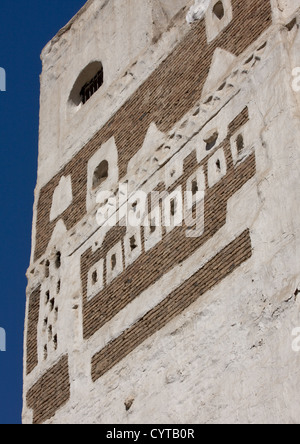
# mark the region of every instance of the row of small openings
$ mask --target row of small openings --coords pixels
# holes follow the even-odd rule
[[[213,135],[203,140],[206,144],[206,151],[209,151],[213,149],[217,144],[218,139],[219,135],[218,132],[214,132]],[[244,138],[242,134],[239,134],[236,139],[236,143],[237,149],[238,154],[241,154],[244,149],[245,145],[244,142]]]
[[[55,298],[50,296],[50,291],[48,290],[45,294],[45,303],[46,309],[48,313],[46,315],[44,319],[44,323],[43,327],[46,338],[47,344],[44,345],[44,359],[47,360],[49,351],[49,346],[52,342],[52,348],[56,351],[58,347],[58,338],[57,334],[54,334],[53,331],[58,319],[58,312],[59,310],[56,304]],[[57,295],[60,291],[60,286],[61,284],[59,280],[57,286]],[[52,323],[50,323],[50,316],[52,319]]]
[[[58,343],[57,334],[55,334],[52,339],[54,348],[55,352],[56,351],[58,347]],[[44,360],[47,360],[48,358],[48,344],[45,344],[44,347]],[[50,336],[50,333],[49,334]]]
[[[54,264],[56,269],[59,269],[61,266],[61,253],[59,252],[57,252],[55,258]],[[48,260],[46,260],[45,267],[45,278],[49,278],[50,274],[50,261]]]
[[[112,271],[116,270],[118,263],[121,263],[121,259],[118,257],[117,253],[113,253],[108,257],[106,259],[110,269]],[[178,209],[178,200],[175,198],[171,198],[169,204],[169,209],[171,218],[174,218],[176,216]],[[218,132],[214,132],[213,135],[207,138],[207,150],[211,150],[216,144],[219,136]],[[199,183],[198,178],[195,177],[191,182],[191,191],[194,198],[199,191]],[[139,248],[139,242],[137,241],[137,237],[134,235],[128,239],[131,252]],[[99,282],[100,278],[98,270],[94,270],[91,276],[91,282],[93,286]],[[150,233],[153,234],[157,230],[158,226],[155,219],[150,219]],[[221,173],[222,167],[221,160],[217,158],[215,163],[216,171]],[[241,134],[239,140],[237,142],[242,150],[244,144],[242,135]],[[137,201],[132,204],[132,210],[136,212],[137,210]],[[101,278],[101,283],[105,280]],[[125,258],[122,258],[123,263]]]

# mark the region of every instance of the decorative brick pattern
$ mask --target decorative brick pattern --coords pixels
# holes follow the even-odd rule
[[[40,192],[38,207],[35,259],[41,257],[45,252],[57,220],[50,222],[50,213],[53,193],[63,176],[72,178],[73,202],[60,216],[69,230],[86,215],[87,172],[87,163],[100,146],[114,136],[119,152],[119,173],[121,179],[127,171],[128,163],[141,147],[150,124],[155,121],[160,131],[167,132],[192,108],[199,99],[208,74],[215,48],[220,47],[238,56],[262,34],[271,24],[271,9],[270,2],[265,0],[246,1],[232,0],[233,19],[227,27],[211,43],[207,45],[205,25],[204,21],[194,24],[185,38],[168,57],[108,122],[72,160],[69,164],[46,185]]]
[[[61,358],[59,362],[55,365],[41,377],[27,393],[27,404],[29,408],[33,409],[33,424],[41,424],[53,417],[58,409],[64,405],[70,399],[70,384],[69,377],[68,356],[66,355]]]
[[[126,228],[115,227],[110,230],[101,248],[93,254],[91,248],[85,252],[81,259],[81,274],[83,289],[83,319],[84,337],[88,338],[109,321],[128,304],[175,266],[185,260],[203,244],[217,233],[226,223],[227,203],[232,196],[255,175],[256,169],[255,157],[253,153],[237,166],[233,166],[229,141],[232,134],[248,122],[248,111],[246,107],[242,113],[235,118],[229,126],[229,134],[227,138],[220,146],[225,152],[227,167],[227,175],[214,186],[206,190],[204,214],[205,218],[204,233],[201,237],[190,238],[186,236],[186,226],[175,227],[171,232],[165,234],[160,242],[150,250],[141,254],[136,262],[130,265],[97,295],[90,300],[87,292],[88,274],[91,267],[101,259],[105,259],[110,249],[125,237]],[[168,190],[169,194],[180,185],[185,190],[187,180],[199,167],[203,166],[207,178],[207,164],[214,154],[213,149],[210,156],[202,161],[199,166],[196,160],[195,152],[186,158],[184,164],[184,174]],[[104,267],[104,277],[106,274],[106,267]]]
[[[40,306],[40,296],[41,288],[40,286],[30,294],[29,299],[28,316],[27,339],[27,374],[30,374],[38,364],[38,347],[37,342],[39,314]]]
[[[119,337],[110,343],[92,358],[92,378],[94,382],[101,377],[147,339],[167,325],[171,320],[180,314],[200,297],[219,283],[240,266],[244,262],[252,256],[252,248],[249,230],[247,230],[225,248],[181,286],[173,292],[132,327],[128,329]]]

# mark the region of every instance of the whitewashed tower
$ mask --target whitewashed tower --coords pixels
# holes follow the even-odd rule
[[[39,157],[33,220],[32,251],[28,279],[24,348],[24,423],[264,423],[299,422],[300,357],[292,334],[300,324],[299,307],[300,276],[298,255],[300,210],[299,203],[300,97],[293,71],[300,66],[300,0],[90,0],[42,51],[43,70],[41,77]],[[141,210],[137,192],[146,197],[147,224],[99,224],[99,212],[108,212],[113,201],[118,203],[111,215],[136,217]],[[152,191],[163,193],[150,208]],[[190,212],[191,219],[184,217],[181,207]],[[161,223],[168,216],[170,225]]]

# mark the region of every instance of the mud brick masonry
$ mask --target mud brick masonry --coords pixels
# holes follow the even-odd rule
[[[48,44],[42,52],[39,153],[38,174],[33,215],[32,248],[28,279],[24,342],[24,394],[23,423],[89,423],[293,423],[299,421],[300,356],[292,350],[292,330],[300,324],[298,292],[300,287],[299,248],[299,118],[300,95],[293,88],[293,68],[300,66],[300,0],[135,0],[89,0],[73,19]],[[130,213],[137,213],[139,190],[147,196],[146,218],[150,224],[135,226],[99,224],[98,212],[109,212],[111,201],[121,194],[124,183],[128,191],[125,202]],[[188,192],[194,197],[191,206],[193,221],[163,227],[163,217],[171,208],[171,219],[178,217],[178,204]],[[152,208],[151,197],[153,190],[163,193]],[[196,237],[190,234],[202,220]],[[119,201],[118,214],[124,210]]]

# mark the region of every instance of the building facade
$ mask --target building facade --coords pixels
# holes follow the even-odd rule
[[[300,381],[298,339],[300,329],[299,211],[300,87],[300,0],[89,0],[74,18],[55,37],[42,52],[38,178],[35,193],[31,260],[27,275],[28,281],[24,343],[24,423],[269,423],[296,423],[300,416],[298,397]]]

